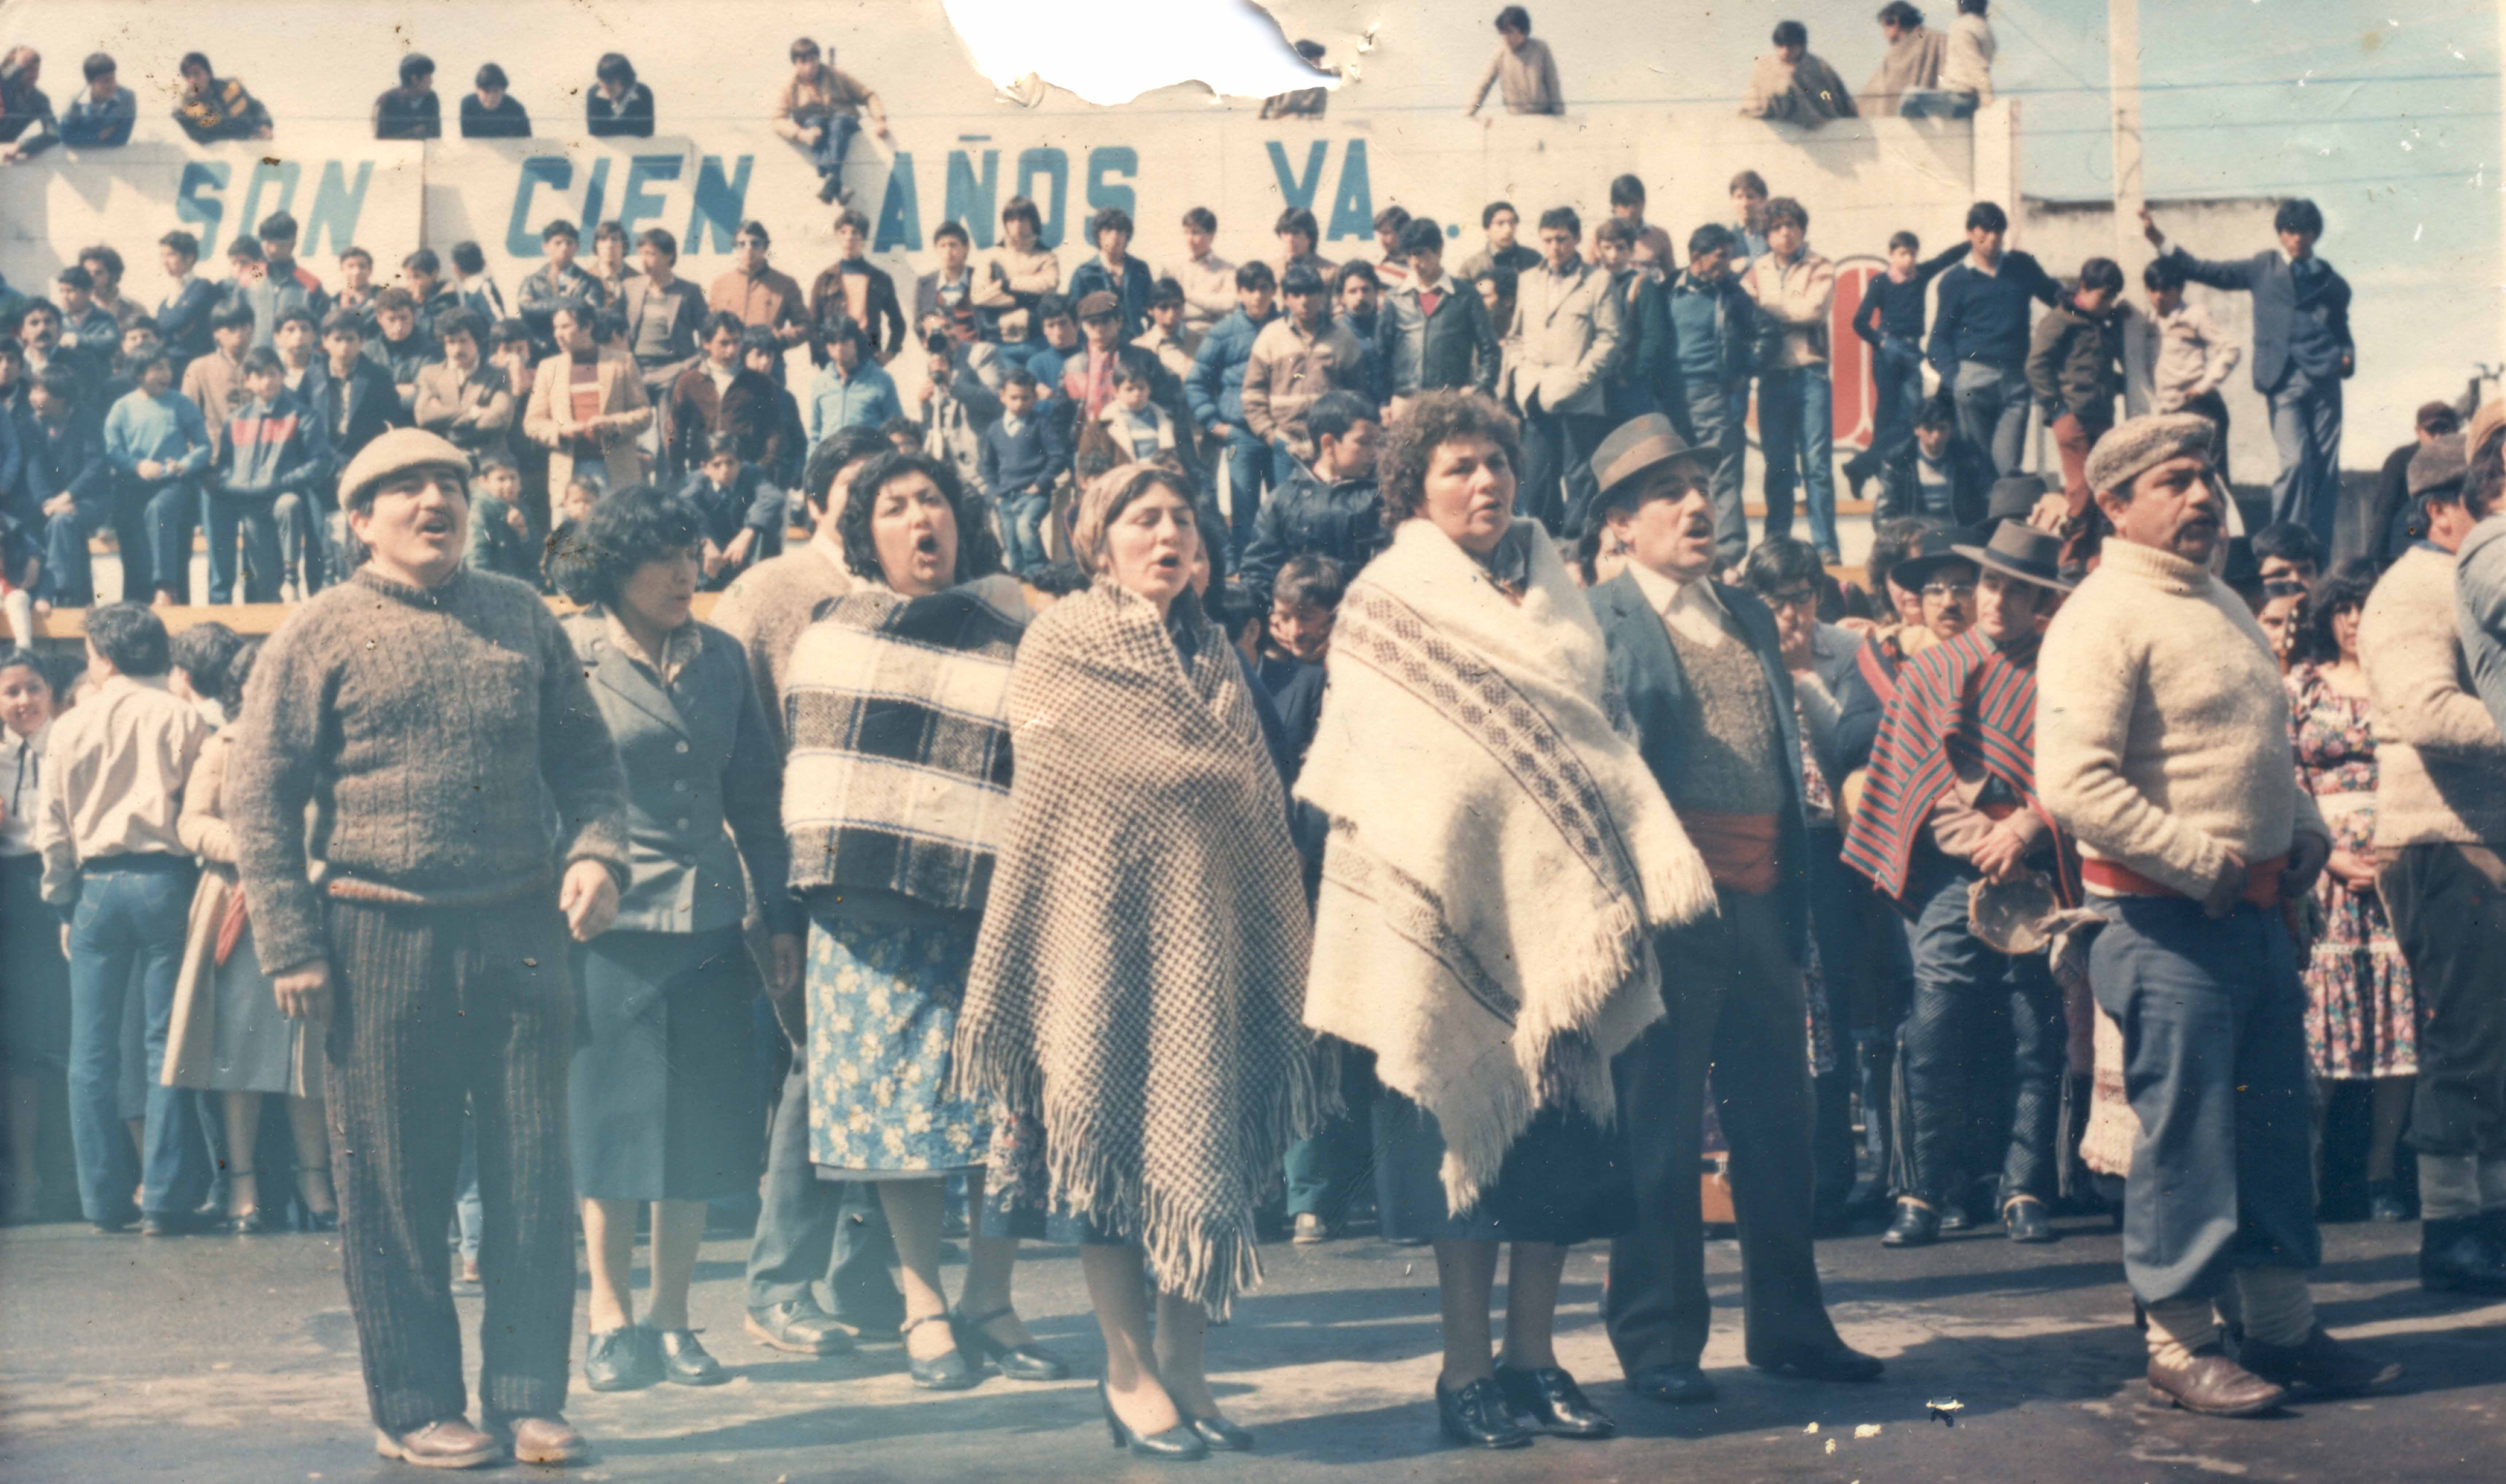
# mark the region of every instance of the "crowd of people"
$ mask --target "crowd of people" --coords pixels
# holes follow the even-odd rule
[[[984,255],[950,223],[907,302],[844,206],[837,260],[803,290],[753,221],[709,287],[679,278],[672,235],[554,221],[510,306],[474,243],[410,252],[391,283],[354,247],[325,284],[275,214],[203,279],[196,238],[169,232],[154,311],[102,245],[0,313],[9,615],[22,641],[52,606],[84,608],[84,670],[27,647],[0,651],[0,885],[12,1213],[36,1215],[43,1080],[65,1072],[80,1213],[101,1232],[339,1230],[378,1452],[430,1466],[570,1462],[575,1237],[591,1275],[581,1379],[599,1392],[727,1380],[687,1313],[709,1206],[755,1196],[745,1333],[806,1356],[893,1330],[919,1387],[1069,1376],[1018,1315],[1020,1243],[1077,1243],[1105,1347],[1100,1409],[1118,1446],[1174,1461],[1254,1446],[1209,1388],[1206,1329],[1258,1276],[1265,1222],[1310,1246],[1361,1229],[1435,1249],[1444,1433],[1487,1449],[1616,1430],[1551,1345],[1567,1249],[1608,1239],[1607,1334],[1637,1397],[1706,1402],[1701,1155],[1728,1151],[1751,1365],[1807,1382],[1879,1378],[1827,1317],[1813,1239],[1859,1228],[1899,1249],[1984,1224],[2037,1245],[2064,1213],[2116,1212],[2157,1395],[2212,1416],[2377,1390],[2398,1368],[2324,1332],[2307,1290],[2326,1193],[2355,1173],[2377,1219],[2419,1221],[2427,1289],[2506,1293],[2506,1078],[2494,968],[2506,947],[2506,404],[2428,407],[2372,509],[2336,522],[2348,297],[2308,200],[2279,209],[2276,249],[2215,263],[2151,235],[2142,307],[2108,258],[2056,278],[1978,201],[1948,253],[1897,233],[1852,328],[1874,345],[1878,433],[1844,477],[1880,489],[1861,580],[1842,570],[1828,334],[1835,277],[1800,202],[1740,170],[1732,214],[1675,243],[1624,174],[1603,222],[1490,202],[1481,251],[1449,271],[1445,226],[1387,207],[1372,252],[1330,263],[1309,211],[1279,216],[1275,261],[1227,262],[1199,206],[1162,271],[1134,257],[1128,213],[1100,210],[1068,271],[1021,198]],[[2252,372],[2281,447],[2270,522],[2247,535],[2224,475],[2230,344],[2185,284],[2254,295]],[[302,601],[266,642],[208,622],[167,632],[204,529],[210,601]],[[451,1295],[484,1291],[476,1427]],[[874,99],[801,43],[792,90]],[[1743,422],[1755,398],[1765,525],[1750,541]],[[2334,1157],[2330,1115],[2360,1083],[2368,1137]],[[90,538],[114,530],[121,600],[95,592]],[[2035,417],[2060,452],[2042,476],[2022,467]],[[1508,105],[1529,19],[1505,13]],[[886,367],[924,357],[915,416]],[[2156,412],[2118,417],[2135,358]]]

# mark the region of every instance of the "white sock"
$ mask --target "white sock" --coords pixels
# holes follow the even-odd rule
[[[2446,1156],[2421,1153],[2417,1161],[2421,1216],[2424,1221],[2460,1219],[2476,1216],[2483,1208],[2483,1172],[2476,1156]],[[2497,1177],[2500,1196],[2506,1196],[2506,1162],[2500,1162]]]
[[[2247,1337],[2273,1345],[2290,1348],[2304,1343],[2314,1327],[2314,1311],[2306,1275],[2302,1270],[2276,1266],[2255,1266],[2237,1269],[2236,1284],[2241,1303],[2242,1321]]]
[[[2152,1363],[2176,1368],[2190,1362],[2192,1352],[2218,1342],[2218,1327],[2210,1299],[2174,1299],[2146,1305],[2147,1327],[2146,1338]]]

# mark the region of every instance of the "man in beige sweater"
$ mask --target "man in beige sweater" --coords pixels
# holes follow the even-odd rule
[[[2412,973],[2421,1019],[2418,1070],[2410,1139],[2417,1154],[2422,1225],[2420,1281],[2430,1290],[2506,1294],[2506,995],[2499,991],[2506,942],[2506,741],[2477,692],[2456,621],[2454,555],[2498,497],[2493,458],[2480,477],[2467,478],[2463,438],[2455,434],[2420,449],[2409,469],[2427,532],[2379,580],[2360,618],[2360,656],[2375,701],[2378,887]]]
[[[2399,1370],[2338,1345],[2316,1322],[2304,1273],[2321,1261],[2312,1199],[2309,1072],[2302,1024],[2305,999],[2281,905],[2308,892],[2329,854],[2328,834],[2309,798],[2296,787],[2285,691],[2266,639],[2242,602],[2210,569],[2225,538],[2226,493],[2211,472],[2211,424],[2194,414],[2132,418],[2097,444],[2085,473],[2112,530],[2100,563],[2052,622],[2040,655],[2036,776],[2045,806],[2082,847],[2084,883],[2104,919],[2089,960],[2095,1000],[2123,1029],[2127,1092],[2140,1127],[2128,1184],[2124,1240],[2126,1277],[2148,1312],[2149,1384],[2161,1397],[2206,1415],[2250,1416],[2278,1407],[2294,1384],[2334,1394],[2384,1384]],[[2212,1305],[2234,1287],[2247,1331],[2237,1360],[2222,1352]]]

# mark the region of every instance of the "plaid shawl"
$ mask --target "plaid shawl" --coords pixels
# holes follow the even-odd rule
[[[1429,522],[1412,519],[1349,589],[1337,615],[1318,733],[1299,777],[1298,797],[1330,817],[1305,1012],[1308,1026],[1375,1052],[1378,1077],[1434,1114],[1447,1145],[1441,1175],[1451,1211],[1473,1208],[1523,1130],[1544,1107],[1574,1106],[1606,1127],[1616,1114],[1609,1061],[1663,1013],[1655,935],[1717,910],[1710,875],[1635,746],[1608,677],[1605,637],[1549,541],[1528,522],[1520,600]]]
[[[1846,831],[1843,858],[1902,906],[1915,844],[1936,802],[1952,787],[1961,767],[2000,780],[2045,821],[2056,843],[2058,892],[2066,903],[2078,900],[2076,861],[2033,786],[2036,642],[2000,647],[1979,631],[1971,630],[1955,638],[1929,646],[1903,665],[1869,763],[1869,778]]]
[[[1005,840],[973,959],[953,1051],[958,1095],[999,1098],[1016,1119],[1041,1118],[1050,1208],[1142,1248],[1161,1290],[1192,1298],[1222,1318],[1235,1291],[1260,1278],[1253,1213],[1289,1144],[1314,1128],[1332,1096],[1301,1016],[1310,937],[1300,862],[1288,831],[1285,800],[1236,655],[1189,596],[1174,610],[1195,640],[1188,662],[1150,602],[1102,581],[1042,614],[1020,645],[1007,700],[1019,754]]]
[[[1006,814],[1012,766],[1007,702],[1014,659],[1027,612],[1014,579],[993,576],[911,600],[884,587],[866,587],[830,601],[797,643],[786,670],[784,697],[788,748],[782,813],[792,848],[790,886],[801,890],[824,887],[884,889],[944,909],[980,912],[985,903]]]

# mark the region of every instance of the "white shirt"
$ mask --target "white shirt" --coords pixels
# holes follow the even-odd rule
[[[1734,641],[1728,608],[1716,590],[1719,585],[1711,575],[1685,582],[1631,561],[1626,566],[1666,628],[1684,639],[1709,649]]]
[[[21,737],[12,730],[0,728],[0,803],[6,803],[6,815],[0,818],[0,856],[23,856],[35,853],[34,829],[40,801],[41,765],[44,748],[52,728],[51,722],[30,737]]]

